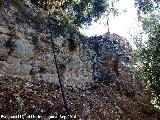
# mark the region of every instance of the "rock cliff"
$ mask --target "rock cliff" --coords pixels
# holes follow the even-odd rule
[[[123,120],[127,119],[150,120],[159,119],[158,112],[155,110],[150,103],[150,98],[146,95],[144,93],[143,89],[137,89],[142,84],[138,84],[132,69],[132,49],[126,39],[116,34],[111,34],[107,33],[103,36],[85,37],[75,30],[74,34],[71,39],[70,36],[54,18],[48,18],[43,11],[33,8],[31,3],[25,0],[22,5],[21,0],[7,0],[9,1],[0,0],[0,80],[1,90],[0,95],[1,104],[0,102],[1,117],[9,119],[11,115],[22,115],[26,117],[33,114],[41,119],[49,119],[50,115],[54,116],[65,115],[64,108],[60,92],[55,65],[51,42],[51,37],[53,38],[56,51],[57,62],[65,92],[71,115],[76,115],[75,119],[98,120]],[[49,34],[51,30],[53,34]]]

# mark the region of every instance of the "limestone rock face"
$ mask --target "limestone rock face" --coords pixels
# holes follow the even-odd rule
[[[34,17],[31,12],[27,12],[26,10],[20,9],[20,10],[13,5],[8,3],[4,3],[9,5],[0,12],[0,17],[1,21],[0,28],[0,55],[2,67],[1,68],[1,76],[8,75],[24,79],[31,81],[36,79],[37,81],[42,80],[52,82],[58,84],[56,71],[54,61],[53,52],[51,46],[51,38],[50,31],[47,25],[43,19],[40,25],[37,21],[40,19],[36,18],[36,22],[31,21]],[[58,65],[64,67],[58,67],[61,74],[62,80],[64,85],[81,87],[85,87],[85,83],[92,80],[92,70],[91,66],[90,61],[82,61],[79,56],[80,56],[80,52],[78,45],[75,51],[70,52],[69,48],[68,36],[63,34],[59,33],[59,36],[52,36],[54,40],[54,43],[56,47],[56,54]],[[74,37],[75,41],[79,41],[78,35]],[[56,26],[52,26],[53,31],[56,31]],[[25,15],[21,14],[17,15],[19,11],[19,13],[24,13]],[[4,12],[9,11],[8,14]],[[29,11],[31,8],[26,9]],[[25,16],[30,16],[28,18]],[[46,19],[48,18],[43,18]]]
[[[76,119],[97,120],[103,120],[107,119],[112,120],[124,120],[128,119],[147,120],[159,119],[157,111],[148,115],[146,110],[146,106],[150,111],[150,100],[146,96],[145,104],[141,103],[143,94],[137,102],[135,96],[136,92],[136,88],[134,75],[132,72],[132,60],[131,56],[132,50],[126,39],[116,34],[111,34],[107,33],[103,36],[85,37],[76,31],[71,41],[69,35],[58,24],[54,18],[48,18],[45,12],[34,8],[32,4],[28,0],[24,0],[25,3],[21,5],[16,2],[16,0],[12,0],[8,1],[0,0],[4,2],[0,7],[0,83],[1,87],[0,96],[0,110],[2,115],[23,115],[26,117],[29,115],[41,115],[43,120],[49,119],[49,116],[65,113],[61,94],[59,89],[54,57],[53,55],[51,37],[53,38],[56,57],[58,68],[60,74],[71,115],[75,115]]]
[[[83,45],[83,49],[84,53],[88,53],[86,55],[92,62],[92,68],[94,71],[94,80],[101,80],[106,79],[107,76],[114,77],[119,76],[121,73],[121,71],[119,70],[122,66],[128,68],[128,69],[131,68],[132,63],[131,60],[132,49],[126,39],[116,34],[112,34],[106,33],[106,34],[102,36],[98,36],[92,37],[87,39]],[[119,64],[124,64],[122,65]]]
[[[72,52],[69,47],[70,43],[68,39],[70,35],[63,31],[55,32],[60,29],[58,25],[54,23],[54,19],[48,19],[45,15],[38,11],[32,8],[31,4],[27,6],[28,2],[26,4],[23,8],[15,6],[12,2],[5,3],[5,8],[1,10],[0,15],[0,22],[1,20],[0,29],[0,48],[1,70],[0,72],[1,76],[9,75],[18,78],[25,79],[29,81],[40,81],[42,80],[57,84],[58,84],[56,68],[55,69],[54,59],[51,42],[51,36],[54,42],[56,55],[60,73],[62,81],[65,86],[69,86],[81,88],[84,88],[94,82],[106,80],[104,81],[128,81],[126,82],[132,84],[134,81],[130,73],[127,72],[126,76],[129,78],[125,80],[127,77],[121,78],[125,72],[124,70],[131,70],[131,48],[124,38],[121,37],[116,34],[106,34],[102,36],[97,36],[88,38],[83,36],[83,39],[81,38],[79,33],[75,33],[73,38],[76,45],[76,49]],[[50,33],[50,30],[53,32],[52,37]],[[131,85],[132,87],[135,85]]]
[[[2,66],[6,66],[1,68],[1,76],[8,75],[20,78],[24,78],[30,81],[35,80],[44,80],[58,84],[57,75],[54,62],[53,52],[51,46],[51,37],[50,32],[47,21],[48,20],[45,16],[44,19],[39,19],[44,16],[39,16],[39,18],[35,18],[30,9],[32,8],[27,8],[27,10],[20,9],[20,10],[12,5],[13,4],[5,3],[9,5],[4,9],[2,9],[0,16],[1,21],[0,28],[0,42],[1,50],[0,54]],[[61,31],[57,37],[54,33],[57,26],[51,24],[51,28],[53,32],[52,38],[53,38],[56,50],[57,61],[59,65],[59,69],[64,86],[70,86],[82,88],[92,81],[103,80],[108,78],[106,77],[116,77],[115,74],[121,74],[119,65],[122,63],[130,65],[131,55],[131,47],[124,42],[125,39],[115,34],[106,34],[103,36],[96,37],[86,38],[82,40],[79,33],[76,33],[73,38],[76,42],[76,50],[70,52],[69,46],[68,35],[63,34]],[[25,14],[17,15],[19,11]],[[33,18],[36,19],[35,22],[32,21]],[[6,15],[5,11],[9,11]],[[37,22],[41,20],[41,23]],[[112,61],[113,65],[110,64]],[[28,18],[25,16],[30,16]]]

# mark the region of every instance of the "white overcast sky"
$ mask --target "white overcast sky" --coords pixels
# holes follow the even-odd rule
[[[120,0],[118,3],[117,1],[116,8],[122,13],[115,17],[111,16],[110,15],[109,25],[111,34],[112,33],[117,33],[117,34],[127,38],[132,45],[133,43],[131,35],[133,35],[138,31],[140,30],[140,27],[138,27],[138,21],[136,8],[134,6],[134,0]],[[94,21],[92,24],[88,29],[80,29],[80,32],[88,36],[98,35],[102,35],[107,32],[107,27],[104,26],[103,22],[107,21],[104,19],[102,19],[95,23]],[[126,10],[126,12],[122,12],[124,10]]]

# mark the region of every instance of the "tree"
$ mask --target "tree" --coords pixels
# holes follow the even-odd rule
[[[142,17],[145,13],[146,14],[150,12],[154,12],[153,11],[160,8],[160,1],[158,0],[135,0],[135,6],[138,8],[137,11],[139,19],[140,21],[141,17],[142,14]]]
[[[90,24],[93,18],[95,18],[97,20],[99,19],[102,13],[104,13],[107,6],[107,0],[35,0],[37,1],[32,0],[31,2],[44,9],[45,10],[50,10],[54,16],[59,16],[60,14],[61,19],[64,19],[70,22],[71,22],[77,26],[80,26],[80,28],[82,24],[86,24],[86,25]],[[64,17],[61,17],[62,16]]]
[[[150,92],[152,96],[152,99],[156,105],[160,106],[160,16],[158,15],[159,13],[159,7],[156,6],[152,6],[152,9],[142,9],[142,13],[143,11],[145,15],[144,16],[143,15],[141,20],[143,28],[145,34],[147,34],[149,39],[144,43],[143,44],[142,39],[138,40],[137,41],[138,45],[137,48],[138,48],[135,52],[135,63],[136,69],[145,83],[146,87]],[[142,6],[140,9],[141,10]],[[154,5],[154,3],[152,4]]]

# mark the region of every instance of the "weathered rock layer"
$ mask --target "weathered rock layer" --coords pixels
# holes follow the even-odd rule
[[[102,36],[98,36],[87,38],[76,31],[71,39],[68,32],[67,34],[54,18],[49,18],[40,10],[33,9],[31,4],[25,0],[25,4],[20,4],[14,0],[7,1],[0,0],[0,78],[0,82],[1,88],[0,97],[0,108],[1,114],[9,118],[12,115],[23,115],[26,117],[33,114],[43,116],[43,119],[49,119],[49,116],[64,113],[64,108],[59,89],[56,68],[55,69],[54,59],[51,42],[51,37],[53,38],[54,42],[58,66],[63,85],[65,86],[66,97],[72,115],[76,115],[76,119],[105,120],[124,120],[128,119],[151,120],[158,119],[158,114],[152,107],[150,100],[147,96],[143,95],[142,91],[138,90],[132,70],[131,48],[125,39],[115,34],[106,34]],[[136,98],[138,92],[142,95]],[[52,31],[52,36],[49,32]]]

